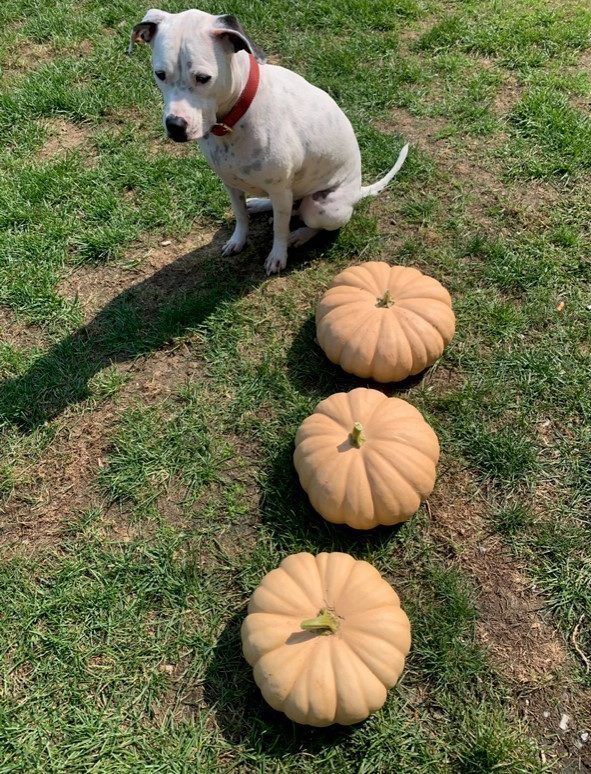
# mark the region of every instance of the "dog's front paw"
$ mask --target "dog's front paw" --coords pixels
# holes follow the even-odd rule
[[[226,257],[227,256],[240,252],[243,248],[246,242],[246,235],[234,233],[230,239],[225,243],[222,249],[222,256]]]
[[[272,250],[265,262],[265,270],[267,275],[278,273],[286,267],[287,263],[287,250],[278,250],[272,249]]]

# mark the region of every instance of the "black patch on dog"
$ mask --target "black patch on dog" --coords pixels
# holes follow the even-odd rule
[[[262,166],[262,161],[259,159],[241,168],[241,172],[246,175],[247,175],[253,171],[259,171]]]
[[[249,53],[252,53],[257,61],[263,65],[266,61],[266,55],[263,50],[254,43],[245,31],[236,16],[230,14],[217,17],[221,26],[231,31],[235,31],[241,34],[247,40],[250,47]],[[229,36],[234,47],[234,51],[245,50],[249,50],[242,40],[236,36]]]

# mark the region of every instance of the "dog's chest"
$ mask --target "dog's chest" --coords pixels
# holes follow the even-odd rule
[[[261,156],[256,154],[252,149],[241,148],[234,143],[228,141],[223,138],[215,138],[211,136],[200,142],[201,149],[206,159],[215,173],[219,176],[226,185],[257,194],[265,192],[260,188],[263,168],[263,161]]]

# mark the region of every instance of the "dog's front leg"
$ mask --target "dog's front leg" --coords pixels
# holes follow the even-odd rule
[[[229,194],[236,222],[234,231],[231,237],[225,244],[222,250],[222,255],[225,256],[240,252],[244,246],[248,235],[249,227],[249,217],[245,202],[245,193],[242,191],[233,187],[225,186]]]
[[[286,267],[290,220],[292,215],[293,201],[293,193],[290,189],[286,190],[285,189],[268,195],[271,200],[273,212],[273,225],[274,237],[272,249],[265,263],[265,270],[268,275],[278,272]]]

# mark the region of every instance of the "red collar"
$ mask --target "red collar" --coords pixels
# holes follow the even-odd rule
[[[223,136],[233,131],[233,128],[236,124],[245,114],[252,103],[256,94],[258,88],[260,76],[260,69],[258,63],[252,54],[249,54],[250,66],[249,75],[244,88],[238,100],[227,114],[222,121],[218,121],[211,129],[211,133],[217,136]]]

